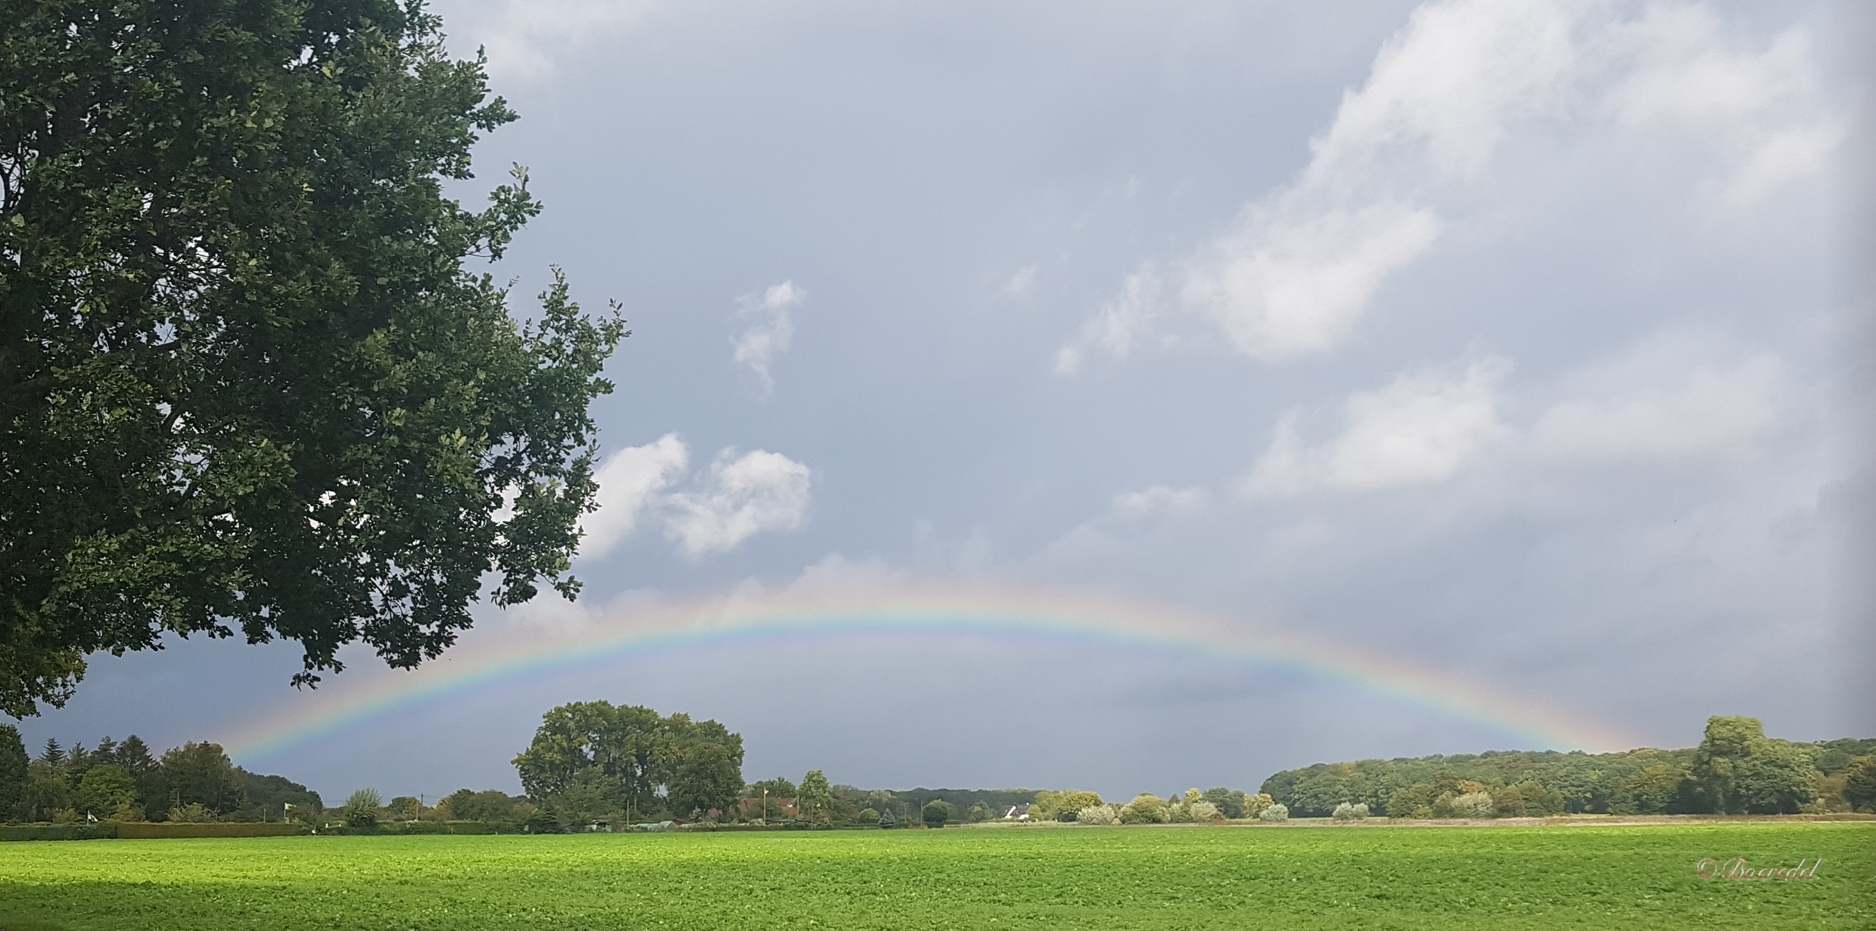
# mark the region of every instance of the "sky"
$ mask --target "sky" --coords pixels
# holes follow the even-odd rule
[[[546,207],[497,267],[523,316],[558,265],[589,309],[620,301],[633,331],[607,368],[617,392],[598,401],[601,497],[575,564],[581,598],[488,609],[450,655],[417,673],[389,672],[366,651],[312,694],[291,689],[292,646],[172,640],[163,652],[98,658],[71,704],[21,723],[29,744],[139,734],[155,747],[215,739],[251,770],[285,774],[336,800],[356,788],[434,797],[462,787],[520,790],[510,762],[553,704],[595,698],[718,719],[745,737],[748,779],[823,769],[833,782],[869,786],[1083,786],[1115,797],[1223,785],[1250,789],[1275,770],[1322,761],[1505,749],[1690,747],[1710,714],[1750,714],[1791,740],[1876,735],[1876,582],[1871,217],[1868,43],[1876,18],[1839,3],[1521,0],[1069,4],[450,0],[435,3],[458,55],[485,48],[493,86],[522,116],[479,144],[472,202],[520,163]]]

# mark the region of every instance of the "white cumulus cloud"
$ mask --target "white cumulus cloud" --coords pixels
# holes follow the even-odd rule
[[[1711,175],[1692,184],[1690,194],[1710,206],[1747,206],[1795,179],[1819,173],[1845,136],[1847,123],[1827,106],[1806,32],[1794,27],[1761,48],[1739,44],[1716,13],[1699,3],[1620,4],[1551,0],[1440,0],[1422,5],[1378,52],[1366,83],[1345,93],[1329,128],[1311,141],[1311,159],[1293,181],[1244,206],[1226,230],[1179,261],[1147,261],[1056,356],[1058,374],[1075,374],[1093,352],[1121,359],[1177,310],[1209,321],[1238,352],[1255,359],[1272,360],[1330,350],[1352,331],[1390,277],[1424,258],[1489,184],[1495,155],[1516,128],[1541,120],[1585,138],[1620,133],[1662,148]]]
[[[667,434],[654,442],[621,450],[606,458],[595,472],[599,509],[583,517],[580,555],[586,558],[596,558],[604,555],[636,529],[642,515],[661,506],[666,489],[688,470],[689,455],[685,443],[675,434]]]
[[[774,357],[788,350],[792,340],[793,328],[791,310],[805,300],[807,292],[790,281],[769,287],[759,294],[750,294],[738,299],[738,315],[751,322],[733,341],[735,361],[750,368],[762,382],[765,394],[773,391],[773,380],[769,366]]]
[[[732,550],[759,533],[797,530],[804,522],[810,500],[811,468],[782,454],[760,450],[737,456],[734,450],[724,449],[703,475],[690,475],[688,445],[674,433],[650,443],[621,450],[606,458],[596,472],[598,510],[582,518],[581,558],[599,558],[648,524],[660,524],[682,553],[693,558]]]
[[[673,511],[666,531],[685,554],[693,557],[733,549],[760,532],[797,530],[806,520],[812,479],[809,467],[778,453],[758,450],[736,457],[728,449],[713,462],[705,487],[697,491],[673,495],[670,502]]]
[[[1387,275],[1413,262],[1434,244],[1441,220],[1428,209],[1391,201],[1351,209],[1301,210],[1285,206],[1253,210],[1237,231],[1215,242],[1189,262],[1182,297],[1186,305],[1208,314],[1238,350],[1251,357],[1269,359],[1325,350],[1337,343],[1353,325]]]
[[[1300,435],[1296,411],[1280,420],[1272,444],[1240,486],[1249,497],[1286,497],[1317,491],[1364,491],[1442,481],[1453,476],[1470,458],[1513,433],[1499,418],[1497,384],[1510,369],[1508,360],[1487,359],[1470,363],[1462,372],[1436,371],[1403,372],[1384,389],[1354,392],[1343,403],[1343,432],[1329,441],[1312,445]]]

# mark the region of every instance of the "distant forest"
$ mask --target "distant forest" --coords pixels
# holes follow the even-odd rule
[[[107,736],[91,749],[77,743],[69,748],[49,739],[36,757],[29,757],[14,726],[0,724],[0,820],[38,822],[87,820],[146,821],[279,821],[298,813],[316,815],[323,807],[318,793],[281,776],[251,773],[233,764],[219,744],[190,742],[157,755],[135,734],[118,743]]]
[[[1328,816],[1342,803],[1360,803],[1391,818],[1510,817],[1574,813],[1605,813],[1619,815],[1706,813],[1782,813],[1846,811],[1875,803],[1864,783],[1876,778],[1876,739],[1847,739],[1802,743],[1766,738],[1757,719],[1715,717],[1699,747],[1673,750],[1643,749],[1614,753],[1515,751],[1320,764],[1279,772],[1266,779],[1260,789],[1299,817]]]
[[[1612,814],[1783,813],[1876,810],[1876,738],[1802,743],[1767,738],[1757,719],[1714,717],[1698,747],[1601,754],[1515,751],[1319,764],[1273,774],[1255,795],[1224,787],[1109,803],[1090,791],[1071,790],[917,788],[885,791],[830,783],[818,769],[795,781],[782,776],[745,782],[740,737],[720,724],[640,707],[591,702],[561,706],[546,714],[532,744],[514,760],[527,794],[461,789],[430,804],[413,796],[382,800],[374,790],[360,789],[336,809],[325,809],[320,795],[282,776],[249,773],[213,743],[188,743],[156,755],[137,737],[66,747],[51,739],[30,757],[13,726],[0,724],[0,821],[302,821],[325,830],[401,833],[442,833],[453,822],[471,822],[476,831],[556,832],[606,824],[679,820],[805,827],[928,825],[996,820],[1018,807],[1032,819],[1102,824],[1385,815],[1391,819],[1527,817],[1574,813]]]

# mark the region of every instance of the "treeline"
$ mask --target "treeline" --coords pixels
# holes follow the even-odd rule
[[[1757,718],[1712,717],[1699,747],[1674,750],[1643,749],[1603,754],[1518,751],[1322,764],[1275,773],[1260,788],[1297,816],[1329,816],[1340,804],[1362,804],[1391,818],[1481,818],[1583,813],[1626,815],[1723,813],[1765,814],[1876,809],[1876,739],[1842,739],[1808,744],[1767,738]]]
[[[29,757],[15,726],[0,724],[0,819],[31,822],[116,821],[275,821],[293,818],[311,821],[323,811],[319,794],[281,776],[251,773],[233,764],[220,746],[212,743],[186,743],[157,755],[135,734],[118,743],[107,736],[92,748],[76,743],[68,749],[50,738],[36,757]]]

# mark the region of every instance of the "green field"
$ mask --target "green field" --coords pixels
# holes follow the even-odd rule
[[[1054,928],[1198,929],[1425,928],[1815,929],[1876,927],[1876,824],[1799,822],[1577,827],[1404,828],[1040,828],[925,831],[664,835],[336,837],[0,843],[0,929],[357,929],[796,928],[803,929]],[[1806,882],[1705,881],[1694,874],[1697,859],[1735,857],[1771,867],[1823,857],[1816,880]]]

